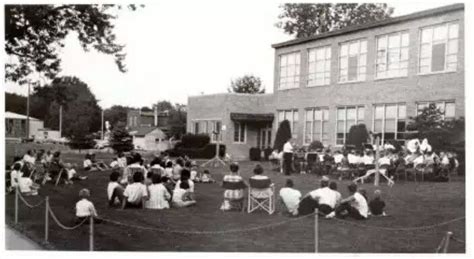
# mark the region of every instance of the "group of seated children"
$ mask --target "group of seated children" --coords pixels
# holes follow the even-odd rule
[[[83,169],[86,171],[103,171],[109,169],[109,167],[102,161],[96,159],[95,154],[91,153],[87,153],[83,162]]]
[[[298,190],[294,189],[294,185],[292,179],[287,179],[286,186],[280,190],[280,199],[285,206],[289,214],[293,216],[302,216],[312,214],[317,208],[319,214],[327,218],[337,217],[340,218],[351,217],[355,219],[367,219],[369,215],[379,216],[380,215],[386,216],[384,210],[385,204],[381,197],[381,193],[379,189],[374,192],[374,199],[369,203],[365,190],[357,188],[356,183],[351,183],[348,187],[350,195],[346,198],[342,199],[341,195],[337,190],[337,182],[330,182],[328,177],[323,176],[320,183],[321,187],[310,192],[301,198],[301,194]]]

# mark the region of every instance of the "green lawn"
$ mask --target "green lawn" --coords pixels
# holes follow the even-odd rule
[[[108,209],[107,204],[106,189],[109,172],[88,173],[90,179],[67,186],[58,186],[46,185],[40,191],[40,197],[26,197],[33,203],[48,195],[53,210],[61,221],[68,225],[73,225],[74,207],[79,189],[86,187],[91,190],[91,198],[101,216],[128,224],[152,228],[191,231],[215,231],[239,229],[244,230],[249,228],[288,221],[284,224],[255,231],[245,231],[227,234],[181,234],[119,226],[109,223],[97,225],[95,231],[95,249],[106,251],[212,251],[241,252],[314,252],[314,218],[310,217],[294,220],[280,214],[281,209],[277,205],[277,213],[271,216],[260,212],[250,214],[239,212],[223,212],[219,210],[223,189],[217,184],[196,184],[196,196],[198,203],[196,207],[161,211]],[[376,227],[391,228],[403,228],[430,225],[465,216],[465,188],[464,179],[456,179],[448,183],[427,183],[399,182],[391,189],[384,184],[380,187],[387,205],[387,212],[391,216],[380,218],[372,218],[366,221],[319,219],[319,252],[366,252],[429,253],[434,252],[446,231],[452,231],[457,239],[465,240],[465,224],[463,220],[431,229],[403,231],[397,230],[383,230]],[[72,231],[63,230],[51,222],[49,242],[57,250],[88,250],[88,227],[84,226]],[[20,227],[28,235],[38,241],[42,240],[44,233],[44,207],[29,209],[21,204],[19,214]],[[293,175],[295,185],[303,194],[319,186],[319,178],[314,175]],[[266,172],[274,181],[277,191],[284,185],[286,177],[270,170],[270,163],[263,163]],[[13,221],[14,195],[6,195],[6,219],[9,224]],[[255,164],[255,162],[241,162],[241,175],[248,179]],[[465,253],[465,244],[450,242],[449,252]],[[226,172],[228,168],[209,168],[214,178],[219,181]],[[65,154],[63,160],[81,164],[83,155],[73,154]],[[340,192],[346,197],[348,181],[338,182]],[[373,184],[364,184],[370,197],[374,189]],[[98,159],[109,159],[111,154],[99,154]]]

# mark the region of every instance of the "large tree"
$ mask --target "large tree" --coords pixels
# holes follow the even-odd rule
[[[292,138],[290,123],[288,120],[283,120],[280,124],[277,130],[276,135],[274,142],[274,146],[273,148],[274,150],[278,150],[278,152],[282,151],[284,145],[288,140]]]
[[[262,83],[260,78],[252,75],[245,75],[243,76],[231,81],[231,84],[229,88],[228,87],[228,92],[240,93],[244,93],[257,94],[265,93],[265,88],[262,87]]]
[[[54,79],[60,71],[60,51],[64,44],[64,40],[69,33],[75,32],[81,45],[86,52],[92,48],[99,52],[113,56],[120,71],[126,72],[124,61],[125,57],[124,46],[118,43],[113,30],[114,26],[113,22],[116,17],[109,9],[121,6],[111,5],[96,5],[5,5],[5,52],[10,57],[6,64],[5,76],[7,80],[23,84],[28,75],[35,71],[50,79]],[[135,10],[135,6],[131,4],[128,8]]]
[[[21,114],[26,114],[27,104],[27,98],[24,96],[19,95],[14,93],[9,93],[5,92],[5,111],[8,111]]]
[[[62,129],[63,136],[67,137],[72,140],[79,141],[83,141],[87,135],[100,130],[101,118],[101,110],[94,95],[86,84],[77,78],[73,77],[61,77],[53,80],[51,84],[44,87],[37,87],[31,98],[31,116],[44,120],[45,127],[55,129],[59,129],[59,111],[61,105],[63,110],[62,115],[63,120]]]
[[[127,122],[127,113],[130,108],[125,106],[117,105],[113,105],[113,106],[109,108],[104,110],[104,120],[109,122],[113,129],[118,123],[122,123],[126,124]]]
[[[357,4],[359,3],[339,3],[335,4],[327,3],[323,4],[301,3],[288,3],[280,6],[282,12],[279,16],[280,21],[275,25],[279,28],[283,29],[285,33],[295,36],[297,38],[302,38],[323,33],[334,30],[341,29],[348,26],[368,23],[382,20],[390,17],[394,10],[386,4],[372,3]]]

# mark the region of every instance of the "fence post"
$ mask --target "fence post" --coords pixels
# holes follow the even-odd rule
[[[443,249],[443,253],[447,253],[448,251],[449,242],[453,233],[449,231],[446,233],[446,237],[445,244]]]
[[[317,208],[316,208],[314,212],[315,214],[314,218],[315,222],[314,223],[314,236],[315,242],[314,246],[315,250],[315,253],[318,253],[319,248],[318,237],[318,220],[319,212]]]
[[[45,201],[45,230],[44,239],[45,243],[48,243],[49,231],[49,196],[46,196]]]
[[[89,240],[89,251],[94,251],[94,218],[91,214],[90,219],[90,223]]]
[[[15,224],[18,224],[18,213],[19,207],[18,209],[19,202],[18,204],[19,194],[18,186],[19,185],[15,186],[15,213],[14,218]]]

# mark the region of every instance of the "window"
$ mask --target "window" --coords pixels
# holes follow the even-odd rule
[[[408,56],[409,36],[408,32],[399,32],[391,34],[385,35],[377,37],[377,48],[376,71],[376,78],[387,78],[394,77],[407,76],[408,66]]]
[[[364,119],[364,114],[365,110],[364,106],[349,106],[345,107],[338,107],[337,109],[336,132],[337,130],[336,143],[338,145],[345,145],[347,137],[347,133],[349,133],[351,126],[363,123]]]
[[[367,46],[367,40],[356,40],[349,42],[340,44],[339,55],[339,82],[343,82],[360,81],[365,80],[366,76]]]
[[[310,108],[305,110],[305,126],[304,133],[305,131],[304,143],[309,144],[313,141],[317,140],[321,142],[325,145],[329,144],[329,108]]]
[[[331,53],[331,49],[330,45],[325,47],[315,48],[308,50],[308,86],[315,86],[326,85],[330,84],[330,73]]]
[[[435,106],[440,109],[440,111],[444,113],[442,117],[442,119],[447,120],[454,119],[455,117],[455,102],[453,101],[439,101],[435,102],[423,102],[417,103],[417,115],[421,114],[424,108],[425,108],[429,107],[430,103],[431,104],[437,105]]]
[[[241,122],[234,122],[234,143],[245,143],[246,141],[246,124]]]
[[[378,105],[374,105],[374,111],[373,132],[382,134],[382,143],[387,140],[403,140],[405,134],[407,121],[406,120],[406,104],[382,104]]]
[[[199,122],[194,122],[194,134],[198,134],[199,132]]]
[[[446,23],[428,27],[421,29],[421,33],[419,67],[419,73],[426,73],[448,71],[455,71],[457,67],[458,39],[459,27],[458,23]]]
[[[297,136],[296,132],[298,120],[298,110],[296,109],[292,110],[284,110],[278,111],[278,127],[280,123],[284,120],[288,120],[290,124],[290,127],[293,139],[294,138],[298,137]]]
[[[194,122],[194,134],[207,134],[211,138],[211,142],[215,142],[217,139],[216,135],[212,132],[219,132],[220,134],[221,125],[221,121],[215,120],[200,120]],[[223,135],[219,134],[219,140],[222,141],[222,136]]]
[[[299,51],[294,53],[280,55],[280,60],[279,69],[280,67],[279,89],[286,89],[295,88],[299,87],[300,69],[300,55]]]

